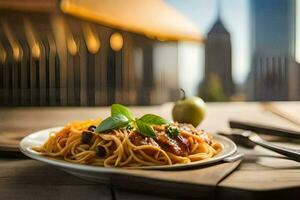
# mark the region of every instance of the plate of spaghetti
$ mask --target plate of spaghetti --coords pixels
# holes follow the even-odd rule
[[[72,173],[81,174],[87,172],[100,173],[107,172],[111,173],[125,169],[177,169],[200,166],[220,161],[236,152],[236,145],[230,140],[222,136],[211,134],[203,130],[194,127],[190,124],[170,122],[156,115],[151,114],[147,114],[139,118],[133,117],[130,111],[126,107],[119,104],[112,104],[111,116],[103,120],[98,119],[96,120],[76,121],[68,124],[63,127],[57,127],[39,131],[31,134],[21,140],[20,147],[21,151],[28,157],[60,167]]]

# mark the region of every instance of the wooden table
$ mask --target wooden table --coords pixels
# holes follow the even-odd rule
[[[163,199],[171,199],[175,196],[170,197],[145,194],[86,181],[72,176],[50,166],[36,161],[25,159],[6,158],[2,157],[0,160],[0,199],[90,199]],[[300,195],[300,164],[293,161],[282,159],[279,155],[259,147],[252,150],[246,149],[239,147],[239,151],[245,153],[245,158],[236,170],[229,175],[212,188],[212,194],[207,194],[207,199],[231,199],[235,198],[254,199],[264,199],[272,197],[272,199],[298,199]],[[277,102],[272,104],[281,112],[286,115],[284,118],[276,112],[272,112],[260,103],[212,103],[208,104],[208,113],[206,118],[202,125],[203,129],[214,131],[229,131],[228,122],[229,119],[235,119],[274,125],[299,131],[300,127],[294,121],[300,122],[300,103],[296,102]],[[86,108],[75,107],[67,107],[63,108],[55,107],[45,108],[11,107],[9,108],[0,108],[0,134],[6,132],[29,132],[50,127],[63,125],[70,121],[91,118],[104,117],[109,115],[109,108],[90,107]],[[143,107],[133,107],[132,109],[135,115],[139,116],[145,113],[155,113],[171,120],[170,111],[173,104],[166,104],[161,106]],[[294,141],[296,143],[283,143],[283,145],[293,146],[300,149],[300,144]],[[42,176],[52,174],[48,180],[43,180]],[[25,166],[29,167],[33,170],[24,170]]]

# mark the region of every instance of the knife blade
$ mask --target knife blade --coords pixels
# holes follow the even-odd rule
[[[264,134],[269,135],[284,137],[296,139],[300,139],[300,131],[296,131],[282,128],[266,125],[256,123],[244,122],[240,121],[230,120],[229,123],[230,128],[246,130],[254,132],[259,134],[260,133]]]

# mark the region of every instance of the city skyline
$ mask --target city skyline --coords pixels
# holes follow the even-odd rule
[[[219,1],[220,13],[220,17],[227,28],[231,35],[232,47],[232,71],[233,79],[235,84],[244,84],[251,69],[251,43],[250,38],[251,34],[250,25],[250,0],[231,0],[223,1],[215,0],[211,1],[203,0],[191,0],[187,1],[167,0],[168,4],[169,3],[181,12],[198,26],[201,33],[206,38],[208,32],[217,18],[218,14],[217,12],[218,8],[217,4]],[[201,72],[204,72],[204,45],[199,45],[200,50],[198,50],[200,54],[199,59]],[[296,33],[300,33],[300,13],[297,12],[300,8],[300,3],[296,1],[296,28]],[[296,45],[295,54],[296,61],[300,62],[300,49],[296,47],[300,45],[300,38],[296,35],[295,41]],[[199,74],[201,81],[203,78],[203,74]]]
[[[298,68],[295,64],[295,0],[284,1],[280,0],[251,0],[251,59],[251,72],[248,77],[247,84],[248,90],[246,91],[248,99],[258,101],[281,100],[298,100],[299,93],[296,88],[297,88],[299,76],[294,76],[294,74],[298,74]],[[272,7],[269,7],[270,3],[274,3]]]
[[[169,3],[185,15],[189,19],[196,24],[199,28],[199,30],[203,37],[206,37],[208,32],[211,28],[215,22],[219,14],[222,21],[230,33],[231,34],[232,50],[232,71],[233,79],[236,84],[240,84],[244,83],[246,79],[250,69],[250,47],[250,41],[249,4],[249,0],[228,0],[225,2],[217,0],[210,1],[204,0],[190,0],[186,1],[172,0],[167,0],[168,4]],[[204,46],[200,45],[200,50],[201,54],[199,55],[201,71],[204,72]],[[200,78],[203,79],[203,74],[200,74]],[[218,8],[219,7],[220,12],[218,15]],[[236,11],[233,14],[232,10]]]

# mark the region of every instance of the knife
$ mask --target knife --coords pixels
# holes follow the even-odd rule
[[[244,122],[232,120],[230,120],[229,123],[230,128],[240,129],[244,130],[248,130],[254,132],[259,133],[276,136],[285,137],[296,139],[300,139],[300,131],[297,131],[285,129],[277,127],[260,124],[256,123]]]

